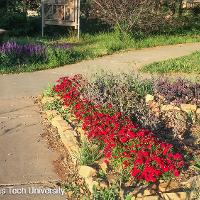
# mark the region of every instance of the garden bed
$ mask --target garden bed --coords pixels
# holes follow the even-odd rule
[[[180,117],[171,117],[179,111],[186,116],[191,115],[190,124],[198,125],[199,109],[199,96],[195,97],[196,93],[194,92],[190,99],[184,98],[190,94],[181,97],[181,103],[176,101],[181,95],[170,97],[161,93],[162,86],[149,80],[139,80],[127,75],[120,80],[119,77],[109,75],[102,77],[98,77],[91,83],[79,75],[72,77],[65,77],[60,79],[53,89],[45,92],[50,97],[42,99],[44,106],[47,110],[48,117],[58,129],[61,139],[70,153],[74,160],[79,166],[79,173],[85,180],[95,200],[94,195],[101,197],[110,194],[113,199],[127,199],[153,196],[158,199],[161,198],[184,199],[196,195],[195,190],[199,187],[197,182],[194,190],[193,185],[199,174],[198,167],[198,152],[199,148],[198,143],[198,139],[188,135],[188,127],[183,130],[175,129],[179,122],[175,120],[186,119]],[[166,113],[170,113],[171,118],[175,125],[167,119],[170,117],[165,117]],[[193,91],[199,91],[198,85],[193,86],[190,82],[192,92],[194,87],[198,89]],[[189,83],[182,82],[182,88]],[[160,127],[161,123],[165,123],[165,127]],[[148,119],[150,115],[152,119]]]

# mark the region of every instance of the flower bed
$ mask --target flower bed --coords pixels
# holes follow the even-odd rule
[[[2,57],[5,56],[13,62],[13,64],[18,64],[38,62],[38,61],[42,62],[46,60],[47,56],[47,51],[46,47],[40,44],[18,44],[15,42],[6,42],[0,46],[0,54]]]
[[[115,112],[111,104],[106,104],[100,105],[84,97],[83,93],[83,85],[87,82],[79,75],[72,77],[67,77],[61,78],[55,86],[54,91],[63,99],[64,105],[70,108],[70,111],[81,123],[86,136],[91,143],[96,143],[102,146],[103,154],[105,158],[105,162],[109,162],[112,166],[121,167],[129,172],[130,175],[139,181],[154,182],[166,176],[178,176],[184,165],[184,160],[182,154],[173,152],[173,146],[157,138],[155,134],[149,130],[141,128],[138,124],[133,123],[129,116],[122,112]]]
[[[0,45],[0,67],[2,72],[12,72],[31,71],[35,69],[46,68],[50,67],[54,67],[66,64],[71,62],[73,58],[72,59],[73,55],[69,59],[69,55],[73,54],[71,51],[72,45],[71,45],[67,43],[55,43],[47,45],[42,43],[22,43],[24,42],[19,43],[14,41],[9,41]]]

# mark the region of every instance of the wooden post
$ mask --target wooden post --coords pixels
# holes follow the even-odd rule
[[[78,40],[80,37],[80,0],[76,0],[78,1],[77,4],[77,27],[78,35],[77,33]]]
[[[43,0],[41,2],[41,8],[42,22],[42,37],[44,37],[44,28],[45,24],[43,23],[45,23],[44,18],[44,5]]]

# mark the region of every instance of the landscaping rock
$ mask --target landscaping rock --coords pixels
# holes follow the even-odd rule
[[[197,119],[200,123],[200,108],[198,108],[196,112]]]
[[[108,174],[107,177],[107,181],[108,179],[109,184],[111,184],[111,185],[116,183],[117,178],[116,175],[112,174]]]
[[[182,111],[187,112],[185,113],[189,113],[194,112],[192,113],[196,112],[197,108],[197,105],[187,104],[181,104],[181,106],[180,106]]]
[[[81,141],[86,140],[86,138],[84,130],[83,131],[82,126],[77,126],[76,130],[80,136]]]
[[[191,134],[195,140],[195,144],[198,144],[200,140],[200,124],[194,124],[193,126],[192,124],[191,133]]]
[[[147,104],[149,101],[153,101],[154,100],[154,96],[149,94],[148,93],[145,97],[145,100]]]
[[[96,181],[92,179],[94,178],[90,177],[88,178],[86,178],[85,181],[87,185],[90,192],[93,193],[94,193],[93,189],[94,187],[98,187],[99,185],[100,184]]]
[[[78,119],[75,117],[71,115],[68,119],[69,122],[76,126],[78,126]]]
[[[64,119],[59,115],[55,117],[51,120],[51,122],[54,127],[58,127],[59,126],[59,122]]]
[[[145,196],[141,197],[132,197],[131,200],[158,200],[162,199],[158,196]]]
[[[177,182],[173,181],[166,181],[168,182],[160,183],[158,187],[159,191],[163,192],[170,191],[170,190],[179,188],[179,186]]]
[[[160,113],[160,106],[158,102],[153,101],[149,102],[149,105],[148,103],[149,107],[155,116],[159,117]]]
[[[170,104],[168,105],[162,105],[161,107],[161,111],[164,112],[171,110],[176,110],[178,111],[182,110],[178,107]]]
[[[163,193],[162,196],[163,196],[165,200],[184,200],[188,199],[188,194],[185,192],[172,192],[170,193]]]
[[[59,133],[63,133],[67,130],[72,130],[71,126],[68,125],[66,121],[62,119],[63,120],[58,120],[57,122],[57,126],[56,126],[58,130]]]
[[[47,118],[47,119],[51,120],[58,115],[58,112],[54,110],[49,110],[45,111]]]
[[[87,166],[80,166],[79,171],[79,175],[83,178],[87,178],[91,177],[96,176],[97,172],[94,168]]]
[[[186,112],[180,111],[169,110],[169,111],[164,112],[162,116],[163,121],[166,123],[166,127],[172,130],[172,133],[171,133],[173,137],[178,137],[180,139],[184,139],[184,136],[188,128],[188,124],[187,122],[188,120]]]
[[[77,159],[81,156],[79,156],[79,151],[80,153],[79,147],[75,138],[72,134],[73,134],[73,132],[68,130],[67,132],[61,133],[59,134],[62,142],[67,150],[68,150],[68,152],[74,163],[75,164],[77,163]]]
[[[56,99],[54,97],[50,97],[44,96],[41,101],[41,102],[44,106],[46,103],[51,103]]]

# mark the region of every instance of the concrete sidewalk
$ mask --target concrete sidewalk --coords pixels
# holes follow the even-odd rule
[[[47,186],[59,182],[59,178],[53,168],[52,162],[56,159],[58,155],[48,149],[46,142],[42,139],[41,135],[43,132],[39,108],[34,104],[34,100],[31,98],[15,98],[11,99],[0,99],[0,162],[0,190],[1,192],[6,185],[14,188],[28,188],[33,186],[37,188]],[[66,198],[59,195],[54,196],[46,195],[15,195],[9,194],[8,188],[5,196],[0,194],[0,199],[10,200],[19,199],[21,200],[30,199],[38,200],[43,199],[57,199],[61,200]]]
[[[0,75],[0,84],[1,98],[11,98],[27,96],[34,96],[40,94],[41,90],[47,87],[48,83],[55,81],[62,76],[70,75],[78,73],[85,74],[91,74],[101,70],[107,70],[111,71],[115,73],[134,71],[137,73],[138,68],[146,64],[149,64],[156,61],[166,60],[172,58],[174,58],[190,54],[195,51],[200,50],[200,43],[191,43],[187,44],[150,48],[135,50],[112,55],[107,56],[99,58],[92,60],[84,61],[76,64],[68,65],[59,68],[29,73],[18,74]]]

